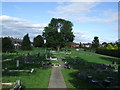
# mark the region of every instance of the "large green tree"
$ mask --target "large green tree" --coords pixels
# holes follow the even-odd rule
[[[3,38],[2,39],[2,51],[5,52],[9,52],[14,51],[14,46],[10,38],[6,37],[5,37]]]
[[[40,47],[44,46],[44,40],[42,36],[40,35],[36,36],[33,40],[33,43],[34,47]]]
[[[98,48],[99,46],[99,40],[97,36],[95,37],[94,38],[94,39],[92,43],[92,47],[94,48]]]
[[[46,46],[49,47],[53,47],[58,49],[59,51],[59,48],[64,46],[68,44],[65,43],[73,42],[74,38],[74,36],[72,30],[73,25],[72,22],[62,19],[58,19],[52,18],[52,19],[47,27],[44,28],[44,30],[43,35],[46,40]]]
[[[21,48],[23,50],[31,50],[32,49],[31,44],[29,37],[29,35],[27,33],[23,38],[23,40]]]

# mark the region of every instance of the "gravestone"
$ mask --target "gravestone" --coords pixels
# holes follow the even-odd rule
[[[19,60],[17,60],[16,63],[16,67],[19,67]]]
[[[47,59],[47,54],[45,56]]]
[[[76,50],[77,51],[79,51],[78,47]]]

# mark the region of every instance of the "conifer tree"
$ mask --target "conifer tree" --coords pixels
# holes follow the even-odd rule
[[[27,33],[23,38],[23,40],[21,48],[23,50],[31,50],[32,49],[30,40],[29,39],[29,35]]]

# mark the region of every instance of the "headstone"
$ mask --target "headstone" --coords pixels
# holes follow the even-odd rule
[[[47,59],[47,55],[46,53],[46,57]]]
[[[19,67],[19,60],[15,61],[17,62],[16,66]]]
[[[79,51],[79,49],[76,49],[76,51]]]

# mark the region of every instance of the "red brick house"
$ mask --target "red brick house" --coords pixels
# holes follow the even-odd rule
[[[90,43],[83,43],[83,47],[91,47],[93,45]]]
[[[71,47],[75,48],[79,48],[79,44],[75,43],[73,43],[72,42]]]

